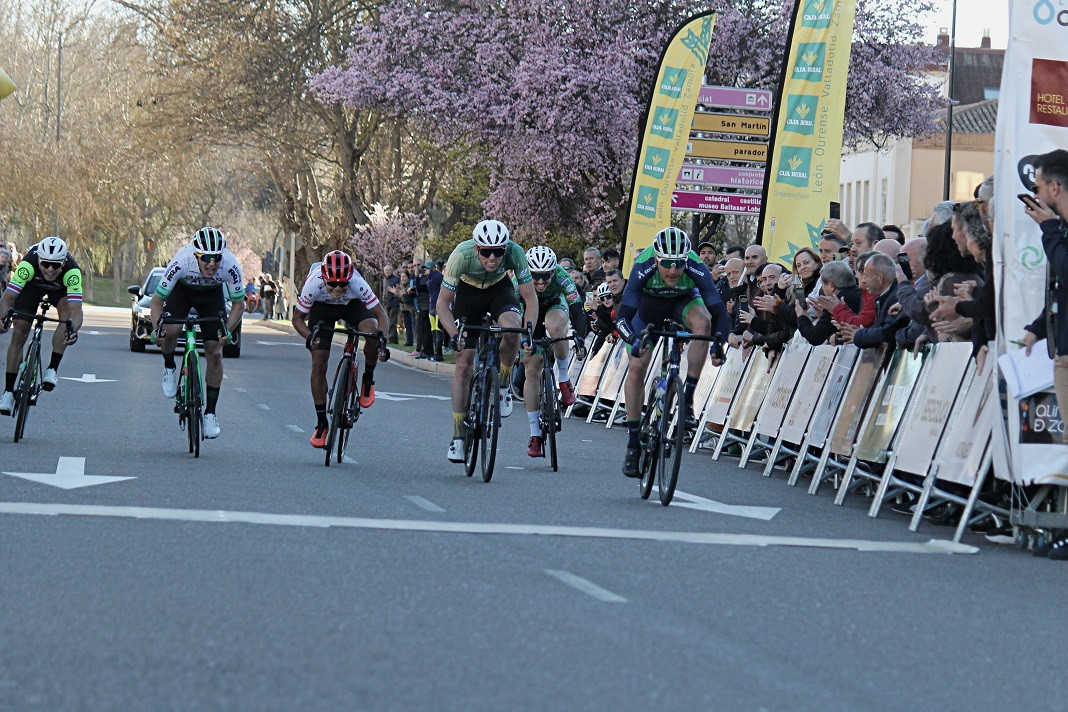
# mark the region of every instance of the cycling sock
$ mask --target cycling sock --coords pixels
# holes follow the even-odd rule
[[[628,420],[626,423],[628,430],[628,448],[636,448],[640,446],[640,422],[636,420]]]
[[[531,437],[542,437],[542,432],[539,421],[539,417],[540,413],[537,411],[532,412],[528,411],[527,413],[530,426]]]
[[[455,438],[462,438],[463,428],[463,422],[465,417],[465,413],[459,413],[453,412],[453,419],[454,430],[453,437]]]
[[[5,392],[13,392],[14,390],[15,384],[17,377],[17,373],[5,372]]]
[[[688,375],[685,380],[684,395],[685,403],[690,410],[692,410],[694,396],[698,380],[699,379]]]
[[[51,354],[51,356],[48,368],[55,370],[57,370],[60,363],[64,354],[53,351]]]
[[[571,353],[569,352],[564,358],[557,359],[558,368],[557,370],[559,383],[570,382],[569,370],[571,361]]]
[[[216,406],[220,393],[221,387],[215,387],[207,386],[206,391],[206,400],[204,414],[215,414]]]
[[[500,371],[500,383],[503,390],[507,390],[511,383],[513,367],[511,366],[506,367],[501,364]]]
[[[328,426],[328,420],[326,414],[326,405],[325,402],[321,404],[314,404],[317,420],[317,429],[323,428]]]
[[[175,369],[176,365],[174,355],[174,352],[169,353],[163,353],[164,364],[165,368],[170,369]]]

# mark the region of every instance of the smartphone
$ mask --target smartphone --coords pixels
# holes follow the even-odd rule
[[[836,219],[841,219],[841,208],[840,203],[832,200],[829,204],[829,218]]]
[[[1037,208],[1038,204],[1034,196],[1030,194],[1025,193],[1023,194],[1018,194],[1017,198],[1022,202],[1029,208]]]

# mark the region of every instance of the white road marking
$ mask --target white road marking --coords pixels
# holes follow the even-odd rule
[[[588,443],[592,443],[594,441],[591,439],[583,439],[580,441]]]
[[[351,464],[355,465],[359,463],[348,455],[344,455],[343,458],[343,462],[347,464]]]
[[[296,433],[303,433],[306,431],[304,431],[299,427],[293,424],[289,424],[288,423],[287,428]]]
[[[515,470],[523,470],[526,468],[514,466],[506,466],[506,469]]]
[[[257,404],[259,408],[265,411],[270,411],[271,409],[268,405],[262,403],[258,404]]]
[[[444,401],[450,401],[452,396],[441,396],[425,394],[417,394],[393,392],[377,392],[376,395],[385,395],[397,397],[404,397],[404,399],[417,398],[423,398]]]
[[[85,458],[77,457],[59,457],[57,466],[56,473],[38,473],[4,472],[4,474],[68,490],[95,485],[111,483],[136,478],[130,477],[95,476],[84,474]]]
[[[237,387],[235,387],[236,392],[247,393],[247,390],[243,388]]]
[[[96,374],[86,373],[79,378],[67,377],[60,377],[61,379],[71,381],[87,383],[115,382],[115,379],[100,379],[96,378]]]
[[[392,394],[377,392],[376,390],[376,400],[380,399],[384,401],[409,401],[415,398],[402,397],[398,397]]]
[[[90,330],[88,331],[82,332],[90,335],[100,335],[102,332],[94,330]]]
[[[269,341],[257,340],[255,343],[262,345],[266,345],[271,346],[275,345],[296,346],[302,346],[305,344],[298,342],[283,342]]]
[[[561,570],[545,570],[545,573],[574,588],[603,602],[614,603],[627,603],[626,599],[612,592],[600,587],[585,579],[567,571]]]
[[[675,499],[672,504],[680,507],[722,514],[770,521],[774,516],[780,512],[780,508],[724,504],[719,502],[676,490]],[[658,486],[654,485],[654,489],[659,492]]]
[[[439,513],[443,513],[445,510],[439,506],[421,497],[409,495],[404,497],[420,508],[430,512]]]
[[[522,524],[451,522],[300,515],[216,510],[175,509],[142,507],[79,505],[56,503],[0,502],[0,514],[61,515],[217,523],[238,523],[321,528],[337,527],[345,528],[442,533],[517,535],[533,535],[727,545],[808,547],[864,551],[927,554],[974,554],[980,552],[978,548],[946,540],[912,541],[880,541],[698,532],[682,532]]]

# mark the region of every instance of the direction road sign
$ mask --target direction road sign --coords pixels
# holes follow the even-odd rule
[[[692,164],[683,164],[676,183],[705,185],[721,187],[750,188],[762,188],[764,179],[764,170],[757,168],[745,168],[725,166],[700,166]]]
[[[772,111],[772,93],[767,90],[750,89],[718,86],[703,86],[699,93],[697,104],[716,108],[739,109],[745,109],[761,111]]]
[[[691,157],[719,159],[737,162],[766,162],[768,143],[760,142],[754,142],[696,139],[692,139],[688,142],[686,154]]]
[[[768,136],[770,132],[770,119],[766,117],[749,116],[733,114],[696,112],[694,116],[691,131],[727,133],[756,136]]]
[[[755,195],[709,192],[675,191],[672,197],[672,209],[696,212],[708,212],[741,215],[759,215],[761,208],[761,196]]]

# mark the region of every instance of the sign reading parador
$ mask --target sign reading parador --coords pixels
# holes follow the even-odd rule
[[[826,220],[830,201],[838,200],[844,108],[856,0],[797,0],[787,46],[783,79],[775,109],[763,195],[763,209],[756,240],[766,248],[769,260],[789,265],[796,250],[806,246],[815,247]]]
[[[670,224],[673,192],[684,159],[698,96],[702,86],[716,14],[708,12],[690,18],[672,36],[663,53],[645,117],[631,188],[629,214],[624,240],[623,259],[624,273],[629,273],[636,253],[650,244],[656,232]]]
[[[2,100],[15,91],[16,86],[9,76],[0,68],[0,100]]]

